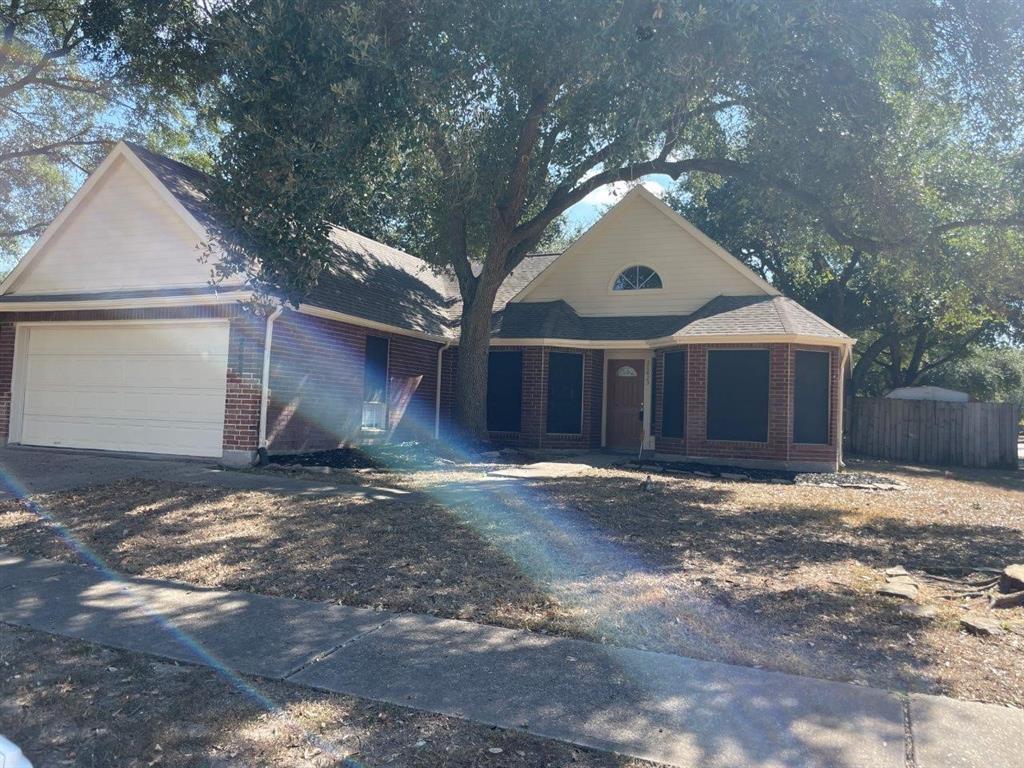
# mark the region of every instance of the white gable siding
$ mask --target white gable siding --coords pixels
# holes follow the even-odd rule
[[[516,301],[542,301],[565,299],[580,315],[595,316],[675,314],[690,313],[718,295],[754,295],[767,293],[762,287],[733,267],[657,208],[657,204],[638,194],[622,201],[550,266]],[[661,276],[663,289],[611,292],[611,283],[623,268],[635,264],[647,265]]]
[[[11,293],[25,294],[85,292],[130,289],[163,288],[205,285],[210,277],[210,266],[199,263],[198,236],[129,161],[120,156],[113,164],[17,279]]]

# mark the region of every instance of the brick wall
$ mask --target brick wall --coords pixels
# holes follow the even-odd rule
[[[243,315],[230,320],[228,364],[227,368],[223,447],[225,451],[255,451],[258,446],[258,441],[262,380],[263,352],[265,337],[265,319],[261,316]]]
[[[689,345],[658,350],[657,399],[655,419],[656,452],[722,460],[736,459],[778,462],[815,462],[835,464],[840,456],[841,430],[839,423],[841,387],[840,352],[833,348],[783,344],[739,345],[717,344],[713,345]],[[723,441],[709,440],[706,433],[707,385],[707,352],[714,349],[768,349],[770,358],[769,383],[769,414],[768,437],[766,442]],[[830,432],[828,445],[801,445],[792,443],[793,405],[793,375],[796,349],[808,349],[831,352]],[[667,438],[660,435],[664,398],[664,352],[682,348],[686,353],[686,394],[683,438]]]
[[[275,321],[272,344],[267,436],[270,452],[328,449],[355,443],[371,437],[394,439],[429,439],[433,436],[438,343],[287,311]],[[389,338],[388,392],[389,396],[389,430],[381,435],[363,433],[362,428],[363,379],[366,338],[369,334]]]
[[[604,355],[603,350],[525,346],[500,346],[502,350],[517,350],[523,352],[523,374],[521,426],[519,432],[490,432],[490,439],[495,445],[539,449],[563,449],[600,448],[601,437],[603,397]],[[583,399],[582,430],[580,434],[548,434],[546,430],[547,416],[547,373],[550,351],[579,353],[583,355]],[[445,352],[442,374],[442,426],[447,433],[450,429],[454,405],[454,384],[458,362],[458,348],[454,347]]]

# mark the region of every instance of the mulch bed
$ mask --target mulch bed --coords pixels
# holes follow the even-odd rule
[[[687,462],[640,460],[631,460],[622,466],[642,471],[710,478],[720,478],[764,483],[818,485],[881,490],[901,490],[904,485],[877,474],[845,470],[832,473],[810,473],[785,470],[750,468],[736,466]]]

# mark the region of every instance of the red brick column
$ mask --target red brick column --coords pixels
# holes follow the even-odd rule
[[[2,323],[0,327],[0,445],[6,444],[9,433],[12,398],[12,384],[14,361],[14,353],[16,326],[12,323]]]
[[[241,462],[253,458],[258,447],[258,441],[262,380],[263,352],[265,333],[265,320],[262,316],[245,315],[231,320],[229,330],[229,346],[227,370],[223,443],[225,459]]]
[[[524,448],[542,448],[546,424],[546,406],[547,354],[542,347],[524,347],[523,352],[523,405],[520,436],[520,446]]]

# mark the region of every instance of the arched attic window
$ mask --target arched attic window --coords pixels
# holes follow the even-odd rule
[[[655,271],[648,267],[640,265],[635,265],[627,268],[621,272],[615,280],[612,287],[612,291],[623,291],[653,289],[662,289],[661,278]]]

